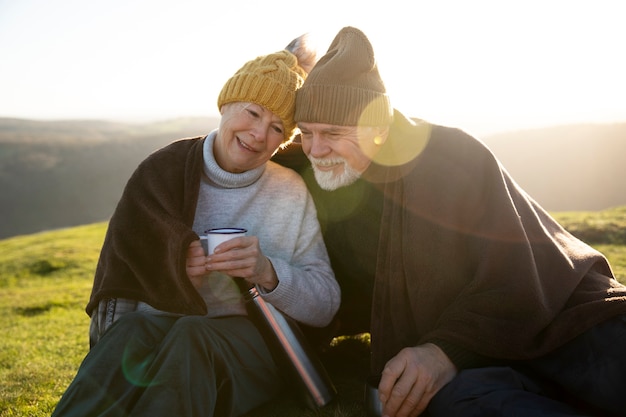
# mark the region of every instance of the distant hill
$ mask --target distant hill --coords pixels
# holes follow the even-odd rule
[[[0,238],[52,229],[92,223],[109,219],[128,178],[140,161],[153,151],[179,138],[206,134],[219,124],[216,118],[187,118],[140,124],[99,121],[38,121],[0,118]],[[481,138],[495,153],[518,182],[549,211],[601,210],[605,208],[626,205],[626,123],[622,124],[567,126],[502,134]]]
[[[155,150],[177,139],[207,134],[218,125],[218,118],[185,118],[145,124],[120,123],[99,121],[56,121],[48,122],[0,118],[0,238],[58,228],[86,224],[108,219],[112,214],[126,182],[140,161]]]
[[[542,206],[550,211],[564,211],[599,210],[626,204],[626,123],[618,124],[589,124],[571,125],[506,133],[486,137],[483,141],[488,145],[519,184],[535,198]]]

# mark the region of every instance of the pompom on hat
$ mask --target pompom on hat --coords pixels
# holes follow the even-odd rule
[[[350,126],[388,126],[393,120],[393,110],[383,82],[379,73],[372,46],[365,34],[358,29],[351,27],[343,27],[335,37],[326,54],[318,61],[301,88],[296,92],[295,122],[306,122]]]
[[[298,63],[298,58],[286,49],[278,52],[258,57],[244,64],[224,85],[218,97],[218,110],[225,104],[233,102],[252,102],[267,108],[282,120],[285,130],[285,141],[290,140],[294,135],[296,126],[293,118],[294,112],[296,90],[302,86],[307,74]]]

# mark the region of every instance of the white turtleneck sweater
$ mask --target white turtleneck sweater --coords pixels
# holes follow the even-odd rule
[[[271,261],[280,282],[272,292],[260,292],[263,298],[296,320],[312,326],[322,326],[328,324],[338,309],[340,301],[340,291],[331,268],[317,218],[314,204],[301,177],[294,172],[271,161],[255,169],[242,173],[232,173],[225,171],[216,163],[213,153],[213,145],[216,135],[215,130],[206,137],[204,145],[204,173],[201,182],[193,229],[200,236],[208,229],[222,227],[235,227],[248,229],[247,236],[257,236],[262,252]],[[207,305],[209,317],[246,314],[239,291],[232,278],[216,271],[205,276],[200,292]]]

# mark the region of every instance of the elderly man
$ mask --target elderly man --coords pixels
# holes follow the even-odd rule
[[[385,416],[416,416],[427,410],[430,416],[626,415],[626,288],[617,282],[605,257],[567,232],[516,183],[481,142],[459,130],[407,118],[392,107],[379,74],[372,46],[362,31],[349,27],[341,30],[297,94],[295,119],[301,131],[301,150],[292,147],[274,159],[301,172],[313,196],[333,268],[342,289],[342,302],[332,335],[371,332],[372,374],[382,374],[379,389]]]

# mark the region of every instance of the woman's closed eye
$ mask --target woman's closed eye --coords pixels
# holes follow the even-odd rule
[[[252,118],[258,119],[260,116],[260,114],[256,111],[255,110],[248,107],[245,110],[248,115]]]
[[[284,130],[282,126],[282,124],[274,124],[273,123],[272,128],[276,133],[283,135],[284,134]]]

